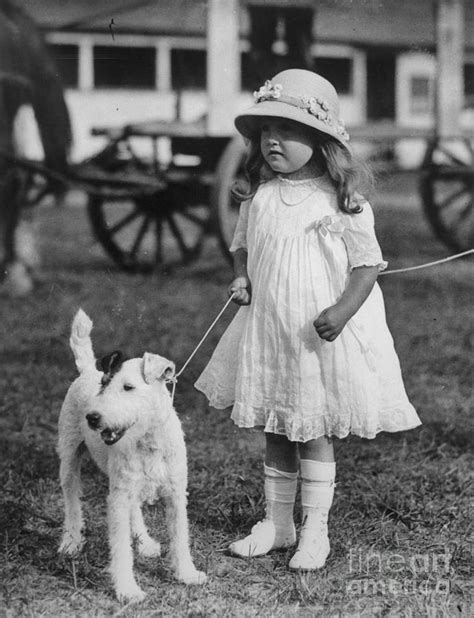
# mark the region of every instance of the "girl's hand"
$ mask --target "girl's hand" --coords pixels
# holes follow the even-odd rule
[[[342,306],[336,304],[323,310],[313,323],[316,331],[320,338],[331,342],[335,340],[341,332],[351,316]]]
[[[228,289],[229,296],[236,292],[232,300],[239,305],[249,305],[251,300],[251,286],[249,278],[245,276],[238,276],[233,280]]]
[[[334,341],[341,332],[348,321],[358,310],[368,297],[375,283],[378,273],[378,266],[361,266],[353,269],[350,275],[348,284],[344,292],[338,302],[324,310],[320,314],[313,323],[317,333],[323,339],[329,341]]]

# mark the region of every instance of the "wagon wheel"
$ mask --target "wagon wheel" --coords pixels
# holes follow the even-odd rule
[[[200,251],[204,237],[209,228],[209,209],[204,198],[202,186],[186,185],[169,185],[165,190],[149,195],[123,197],[93,196],[88,202],[88,211],[94,233],[97,239],[120,268],[128,272],[137,273],[146,273],[158,269],[166,269],[176,265],[186,263],[196,258]]]
[[[52,193],[50,186],[46,178],[38,174],[21,170],[19,176],[19,185],[18,198],[23,208],[33,207],[37,205],[48,195]]]
[[[456,251],[463,251],[474,247],[474,141],[470,139],[442,139],[438,138],[429,145],[425,157],[422,170],[421,189],[421,195],[425,214],[438,238],[449,247]]]
[[[36,161],[14,156],[12,159],[15,164],[13,173],[16,177],[17,200],[23,209],[37,206],[46,199],[53,200],[57,203],[62,199],[67,188],[68,183],[68,179],[65,174],[54,171],[45,166],[44,162]]]
[[[212,190],[211,197],[212,210],[216,217],[217,221],[217,232],[220,245],[227,259],[231,262],[231,257],[229,250],[232,240],[238,217],[240,203],[231,195],[231,189],[235,182],[240,180],[244,180],[244,165],[246,149],[244,142],[240,136],[234,136],[227,145],[219,161],[216,171],[216,179]]]

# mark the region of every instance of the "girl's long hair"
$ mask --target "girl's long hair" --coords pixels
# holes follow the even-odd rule
[[[361,191],[365,193],[373,187],[373,176],[367,165],[354,157],[350,150],[346,148],[335,139],[317,130],[317,138],[315,142],[313,158],[319,168],[327,172],[336,190],[338,205],[341,211],[351,214],[359,213],[362,209],[361,204],[363,200],[358,192]],[[237,182],[232,189],[232,196],[239,202],[250,199],[254,196],[260,184],[265,182],[276,176],[264,159],[261,153],[260,142],[260,133],[256,132],[250,139],[245,164],[246,187],[242,182]]]

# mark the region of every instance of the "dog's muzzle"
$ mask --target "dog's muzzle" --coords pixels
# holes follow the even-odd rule
[[[126,431],[126,427],[118,430],[113,430],[109,428],[105,428],[100,434],[103,441],[106,445],[112,445],[119,441],[122,438]]]
[[[112,445],[119,441],[123,436],[128,428],[126,427],[120,429],[104,428],[100,433],[101,437],[103,441],[106,445]],[[100,429],[101,423],[101,416],[98,412],[93,412],[86,415],[86,419],[90,428],[95,431]]]

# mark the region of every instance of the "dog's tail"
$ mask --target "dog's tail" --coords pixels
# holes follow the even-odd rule
[[[69,342],[75,358],[75,363],[80,374],[86,369],[95,366],[95,357],[90,336],[93,324],[91,320],[83,310],[79,309],[74,318],[71,329],[71,334]]]

